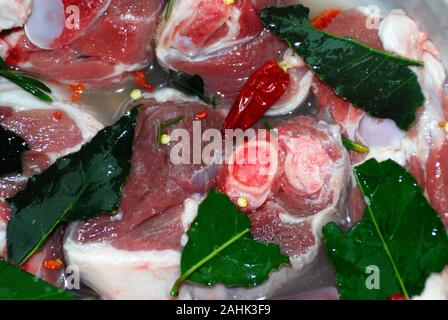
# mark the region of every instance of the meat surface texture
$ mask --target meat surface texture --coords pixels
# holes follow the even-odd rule
[[[154,52],[153,42],[155,29],[165,4],[165,0],[94,0],[93,5],[84,0],[69,1],[51,0],[51,4],[46,4],[46,0],[36,0],[34,4],[31,16],[27,25],[27,32],[23,29],[14,29],[0,35],[0,56],[10,64],[38,75],[44,78],[67,83],[80,83],[98,85],[104,85],[119,81],[129,72],[142,69],[149,65],[153,60]],[[70,10],[66,11],[69,5],[79,8],[79,23],[73,22],[73,18]],[[52,11],[54,21],[46,18],[50,12],[46,11]]]
[[[313,118],[300,116],[278,126],[277,135],[262,133],[245,143],[237,147],[228,164],[222,171],[219,187],[237,204],[243,199],[247,200],[248,205],[243,208],[252,220],[252,231],[256,239],[260,241],[279,244],[284,254],[290,256],[292,265],[290,269],[281,270],[273,276],[278,278],[254,290],[261,294],[264,286],[272,290],[274,282],[280,287],[284,282],[296,276],[310,263],[316,258],[321,242],[321,229],[327,222],[343,220],[347,181],[349,176],[349,157],[342,145],[338,127],[314,120]]]
[[[294,67],[288,71],[292,79],[287,94],[267,113],[271,115],[287,114],[299,106],[307,98],[312,80],[312,74],[298,56],[287,50],[288,46],[274,35],[264,29],[258,15],[257,11],[265,6],[282,4],[282,1],[261,1],[253,0],[245,1],[237,0],[231,6],[220,0],[185,0],[176,1],[168,21],[163,21],[159,27],[156,48],[158,60],[164,67],[182,71],[191,74],[198,74],[204,79],[207,89],[218,94],[221,104],[233,103],[247,79],[251,74],[271,59],[275,59],[279,61],[286,60]]]
[[[17,27],[22,27],[25,23],[31,11],[32,0],[0,0],[0,33],[2,30],[6,30]]]
[[[180,272],[180,259],[182,248],[186,243],[186,234],[204,196],[212,187],[222,184],[229,177],[221,175],[225,167],[212,164],[173,164],[171,158],[175,145],[156,147],[155,126],[157,120],[165,121],[180,115],[186,115],[183,121],[167,129],[170,135],[183,128],[191,132],[195,115],[202,112],[209,107],[197,102],[177,100],[160,101],[160,97],[173,98],[172,94],[159,94],[159,102],[153,95],[146,101],[139,117],[134,147],[131,174],[125,186],[121,205],[118,215],[113,217],[100,217],[89,221],[72,224],[64,245],[65,256],[69,263],[80,267],[82,279],[105,299],[169,299],[170,289]],[[276,184],[265,188],[275,190],[275,196],[271,194],[258,203],[260,209],[251,214],[254,235],[261,241],[280,243],[285,253],[291,256],[294,267],[287,267],[273,273],[269,281],[254,289],[214,287],[210,288],[190,284],[182,286],[180,299],[202,299],[260,298],[269,296],[311,262],[317,254],[321,239],[320,230],[326,222],[340,220],[339,207],[345,196],[345,182],[348,175],[348,156],[341,144],[337,127],[303,117],[287,123],[281,128],[280,159],[269,172],[276,179],[266,178],[267,184]],[[223,122],[223,115],[210,109],[207,118],[201,121],[201,131],[210,128],[220,129]],[[297,168],[299,150],[304,151],[308,166]],[[281,192],[287,188],[294,190],[294,195],[286,196]],[[273,145],[270,156],[277,155],[278,148]],[[241,172],[251,172],[252,168],[241,168]],[[309,145],[299,145],[302,139]],[[314,157],[308,147],[317,152]],[[265,184],[261,177],[257,184]],[[313,168],[313,164],[319,165],[317,171]],[[301,176],[297,170],[305,170]],[[164,89],[168,93],[174,90]]]
[[[90,140],[103,126],[92,116],[83,110],[81,106],[73,104],[68,104],[58,99],[51,104],[43,102],[7,81],[0,80],[0,126],[9,130],[20,136],[28,143],[30,150],[25,152],[22,157],[23,169],[23,174],[12,174],[0,177],[0,256],[6,257],[6,228],[9,220],[10,210],[4,199],[14,196],[18,191],[25,189],[29,177],[38,174],[49,167],[56,159],[67,154],[77,151],[83,143]],[[62,258],[62,235],[59,231],[54,234],[41,251],[31,258],[25,265],[25,269],[51,282],[56,283],[60,280],[55,273],[43,267],[43,260],[48,259]],[[57,113],[58,117],[53,116]]]
[[[172,101],[156,100],[160,96],[169,97],[174,90],[164,88],[165,93],[159,93],[142,102],[143,106],[139,116],[133,151],[132,166],[130,175],[124,189],[118,215],[113,217],[99,217],[90,221],[73,224],[64,245],[65,254],[69,263],[80,267],[82,279],[104,298],[111,299],[168,299],[171,286],[179,275],[180,253],[185,240],[185,233],[196,215],[201,196],[208,192],[216,183],[217,165],[207,164],[200,160],[195,164],[192,157],[184,164],[173,164],[172,153],[177,144],[157,146],[157,122],[170,120],[180,116],[185,116],[182,121],[165,129],[166,133],[174,136],[175,132],[183,129],[193,138],[193,122],[197,114],[208,110],[208,117],[195,123],[201,125],[200,136],[207,128],[221,128],[224,118],[220,113],[197,101],[180,100]],[[187,142],[187,146],[193,147],[193,140]]]

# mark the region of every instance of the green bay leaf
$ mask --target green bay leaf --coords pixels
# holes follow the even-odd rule
[[[373,159],[355,168],[355,174],[367,205],[363,219],[346,233],[333,223],[324,226],[323,232],[328,255],[335,269],[341,297],[345,299],[386,299],[396,293],[401,292],[408,298],[420,294],[424,288],[425,283],[430,274],[440,272],[448,263],[448,236],[437,212],[431,207],[414,178],[407,170],[391,160],[380,163]],[[365,283],[370,274],[367,270],[371,266],[378,267],[380,289],[370,289]]]
[[[424,63],[404,58],[371,48],[350,38],[339,37],[316,29],[309,24],[309,9],[301,5],[294,5],[281,8],[268,8],[261,11],[261,17],[269,29],[288,42],[315,72],[320,79],[332,87],[336,94],[350,101],[374,117],[391,119],[395,121],[400,128],[406,130],[410,128],[415,121],[417,109],[423,105],[425,99],[416,75],[410,68],[412,66],[421,67]]]
[[[199,212],[188,233],[189,240],[182,253],[181,264],[181,276],[176,283],[172,291],[172,295],[177,295],[179,287],[185,280],[211,286],[221,283],[227,286],[235,286],[254,287],[266,281],[272,271],[284,265],[289,263],[289,258],[281,254],[279,245],[273,244],[268,244],[255,241],[250,232],[250,219],[235,206],[225,194],[213,189],[199,207]]]
[[[0,176],[12,173],[22,173],[22,162],[21,157],[24,151],[29,150],[27,143],[20,137],[14,133],[0,126]]]
[[[73,298],[70,294],[44,281],[39,279],[33,275],[28,273],[1,259],[0,260],[0,300],[72,300]]]
[[[196,96],[209,105],[216,106],[216,97],[210,97],[205,94],[204,82],[202,78],[198,75],[190,75],[186,73],[179,71],[169,70],[169,79],[167,85],[170,87],[180,91],[188,96]]]
[[[12,216],[7,228],[7,246],[9,259],[14,263],[21,264],[43,245],[52,232],[60,223],[88,219],[103,214],[113,213],[118,208],[123,186],[129,174],[131,164],[132,148],[136,123],[140,108],[137,107],[127,113],[114,125],[101,130],[91,141],[83,146],[80,151],[59,159],[47,170],[41,174],[30,178],[27,188],[7,200],[12,210]]]

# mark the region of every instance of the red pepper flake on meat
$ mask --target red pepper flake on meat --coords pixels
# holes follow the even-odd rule
[[[45,259],[43,263],[44,268],[51,270],[58,270],[62,268],[63,264],[63,263],[61,259]]]
[[[146,81],[146,77],[144,73],[140,71],[135,71],[134,74],[135,82],[136,86],[141,87],[145,89],[149,92],[152,92],[154,89],[153,85],[152,85]]]
[[[195,119],[198,120],[203,120],[207,118],[208,114],[208,110],[204,110],[204,111],[197,114],[196,113]]]
[[[23,58],[20,51],[18,47],[14,47],[10,49],[9,48],[5,62],[10,65],[16,65],[20,63],[23,59]]]
[[[406,300],[406,298],[403,294],[399,292],[399,293],[394,294],[387,299],[389,300]]]
[[[334,9],[330,9],[326,10],[312,20],[311,23],[312,26],[319,30],[322,30],[329,26],[334,19],[342,12],[342,10],[338,8],[332,8]]]
[[[72,94],[71,101],[74,102],[78,102],[80,99],[85,90],[85,86],[82,84],[68,84],[68,88],[71,90]]]
[[[259,120],[265,113],[272,106],[282,97],[289,85],[290,81],[290,76],[284,69],[288,69],[283,64],[279,65],[276,61],[272,59],[251,75],[240,93],[225,121],[224,125],[224,129],[240,129],[245,130],[249,128]]]
[[[56,120],[61,120],[62,118],[62,112],[58,111],[55,111],[53,114],[53,118]]]

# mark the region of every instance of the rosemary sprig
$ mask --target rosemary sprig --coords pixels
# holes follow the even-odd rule
[[[52,102],[53,100],[50,95],[52,92],[50,88],[39,80],[30,77],[22,74],[16,71],[8,70],[8,66],[4,60],[0,58],[0,76],[4,77],[24,90],[30,93],[40,99],[47,102]]]
[[[165,17],[164,17],[166,22],[169,18],[171,14],[173,8],[174,2],[174,0],[168,0],[167,7],[166,5]]]
[[[350,140],[350,139],[343,137],[342,136],[342,140],[343,144],[347,149],[352,150],[359,153],[365,153],[365,154],[370,152],[369,148],[366,146],[362,145]]]
[[[156,144],[157,148],[160,148],[162,137],[163,133],[164,135],[164,130],[168,127],[178,123],[182,121],[185,117],[185,115],[181,115],[167,121],[163,121],[159,119],[156,120],[157,128],[157,137]]]

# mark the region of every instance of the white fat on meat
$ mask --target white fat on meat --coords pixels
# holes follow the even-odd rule
[[[5,30],[11,29],[17,27],[21,27],[26,23],[27,19],[30,14],[32,5],[32,0],[0,0],[0,31]]]
[[[170,299],[170,291],[175,281],[180,275],[180,263],[181,253],[176,250],[127,251],[115,248],[108,242],[81,244],[74,242],[68,231],[68,236],[64,244],[64,251],[67,263],[79,268],[82,281],[93,289],[104,299]],[[185,201],[182,216],[182,222],[185,233],[183,237],[183,242],[187,242],[186,234],[192,221],[196,217],[199,205],[202,199],[199,195],[195,195]],[[180,292],[180,299],[193,298],[188,292],[187,286],[183,286]]]
[[[270,116],[278,116],[290,114],[298,108],[305,102],[309,95],[314,76],[314,73],[306,67],[304,60],[297,55],[292,49],[288,49],[284,54],[282,62],[286,63],[290,68],[288,72],[290,76],[290,84],[287,90],[281,99],[266,112],[265,115]]]
[[[11,107],[16,112],[31,110],[62,110],[68,114],[75,122],[81,133],[84,142],[88,142],[95,136],[97,132],[104,128],[104,125],[97,120],[91,113],[85,111],[82,105],[74,103],[68,102],[66,96],[56,87],[52,88],[54,101],[50,104],[39,99],[10,82],[0,78],[0,106],[4,106]],[[58,158],[74,152],[79,151],[82,145],[77,146],[77,147],[64,150],[50,155],[53,162],[57,160]]]
[[[230,50],[239,44],[249,41],[251,37],[236,40],[240,32],[240,25],[232,21],[238,21],[241,13],[239,9],[228,7],[227,18],[223,23],[228,29],[226,35],[213,45],[201,49],[196,47],[188,37],[179,36],[175,31],[177,26],[176,22],[183,21],[187,21],[197,9],[198,4],[198,0],[185,0],[183,1],[175,1],[172,9],[170,19],[162,22],[159,28],[159,33],[157,39],[158,44],[156,50],[157,56],[161,64],[168,68],[174,68],[169,61],[175,59],[184,60],[184,59],[195,62],[200,62],[208,59],[214,56],[225,54],[221,49]],[[183,48],[182,52],[175,48]]]
[[[180,275],[180,266],[181,252],[174,250],[128,251],[115,248],[108,241],[88,244],[80,244],[72,239],[69,228],[67,237],[64,243],[64,252],[67,265],[76,266],[80,271],[81,281],[90,287],[104,299],[133,300],[174,299],[170,294],[171,289]],[[178,299],[182,300],[199,299],[215,300],[226,299],[266,299],[289,282],[299,277],[305,271],[307,266],[314,260],[318,253],[322,238],[321,231],[323,226],[328,222],[335,221],[339,198],[335,197],[335,204],[312,217],[312,230],[318,240],[306,255],[291,258],[291,266],[284,267],[272,273],[267,281],[261,285],[251,289],[241,288],[227,288],[222,285],[210,287],[186,283],[181,286]],[[188,240],[187,232],[191,224],[197,215],[198,208],[203,198],[198,193],[185,201],[182,217],[184,232],[182,239],[182,245],[186,244]],[[294,217],[284,217],[290,222]],[[76,224],[72,224],[71,230],[76,229]]]
[[[437,274],[435,273],[430,275],[425,284],[425,287],[422,293],[418,296],[412,297],[413,300],[448,300],[448,267],[442,272]]]

